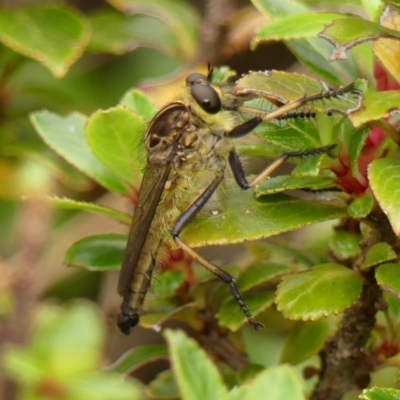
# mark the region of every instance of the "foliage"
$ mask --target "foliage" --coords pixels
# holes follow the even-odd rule
[[[39,309],[35,322],[35,333],[31,339],[32,343],[28,349],[22,349],[17,346],[7,346],[4,358],[5,368],[17,381],[20,387],[20,398],[34,399],[49,398],[80,399],[142,399],[142,394],[138,386],[129,381],[121,382],[119,374],[104,372],[100,372],[101,362],[101,346],[104,339],[104,330],[101,325],[101,321],[93,305],[89,303],[75,302],[66,309],[59,307],[47,305]]]
[[[269,329],[254,333],[226,287],[195,267],[183,252],[168,247],[148,314],[140,319],[143,327],[163,330],[167,344],[134,348],[100,373],[105,332],[94,306],[82,301],[61,308],[38,300],[54,283],[47,277],[35,287],[31,281],[43,275],[41,254],[49,237],[56,236],[83,210],[129,225],[131,217],[118,209],[92,202],[96,190],[107,190],[136,203],[145,161],[143,138],[146,127],[159,106],[176,98],[182,92],[183,78],[194,69],[204,72],[209,47],[216,49],[217,38],[198,37],[200,17],[188,2],[168,0],[108,0],[109,5],[85,14],[66,5],[43,5],[0,9],[1,131],[0,189],[4,244],[20,241],[13,271],[10,249],[0,246],[8,262],[0,267],[4,277],[0,298],[3,383],[5,399],[131,399],[144,397],[141,385],[129,378],[118,379],[156,360],[170,358],[172,368],[153,378],[144,391],[149,398],[218,399],[255,399],[269,395],[268,399],[340,399],[354,387],[361,399],[397,399],[400,392],[377,381],[374,371],[391,366],[398,367],[400,290],[398,254],[400,170],[398,158],[399,59],[398,3],[369,0],[350,2],[339,1],[328,8],[324,2],[278,0],[254,0],[251,10],[237,10],[231,30],[264,14],[265,21],[252,38],[252,49],[267,41],[283,41],[300,62],[319,78],[285,72],[249,73],[234,81],[232,94],[260,113],[270,113],[279,105],[307,96],[333,92],[329,85],[342,88],[354,81],[354,90],[314,101],[287,120],[263,122],[254,132],[260,140],[244,139],[236,144],[239,152],[250,157],[274,157],[278,154],[337,144],[335,160],[320,154],[302,158],[290,174],[269,178],[253,191],[242,191],[228,178],[218,212],[199,214],[181,236],[192,247],[232,244],[264,239],[256,244],[249,242],[247,261],[226,267],[235,277],[253,314]],[[67,265],[104,273],[119,269],[127,235],[96,230],[96,234],[72,242],[63,260]],[[211,7],[203,22],[203,32],[220,32],[222,11]],[[172,320],[191,328],[197,343],[178,330],[163,329]],[[224,83],[235,73],[223,66],[216,69],[213,80]],[[165,75],[161,85],[147,83],[135,88],[140,80]],[[54,175],[62,182],[55,195],[45,200],[37,194],[54,194]],[[22,194],[28,199],[17,209],[15,199]],[[58,208],[52,223],[50,204]],[[21,220],[18,231],[14,226],[17,214]],[[62,197],[74,191],[75,200]]]

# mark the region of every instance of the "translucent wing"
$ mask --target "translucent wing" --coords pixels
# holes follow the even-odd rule
[[[168,105],[158,112],[150,123],[146,132],[146,144],[148,151],[148,163],[143,178],[137,206],[133,218],[118,284],[118,294],[125,295],[128,288],[129,288],[136,268],[145,268],[149,267],[137,265],[158,205],[171,169],[171,165],[177,152],[179,138],[187,127],[189,122],[186,106],[181,102],[175,102]]]
[[[166,164],[156,165],[149,164],[145,171],[141,185],[138,203],[134,213],[122,266],[120,273],[118,287],[118,293],[123,296],[127,288],[129,287],[134,271],[138,266],[138,261],[152,221],[164,189],[165,183],[168,177],[171,167],[171,162]]]

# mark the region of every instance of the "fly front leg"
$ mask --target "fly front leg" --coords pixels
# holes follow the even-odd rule
[[[296,151],[284,153],[267,167],[255,178],[250,183],[247,179],[238,155],[234,148],[229,154],[229,162],[232,172],[237,183],[244,190],[255,187],[268,177],[280,166],[288,159],[294,157],[302,157],[321,154],[325,153],[332,158],[336,158],[332,152],[333,148],[337,145],[332,144],[331,145],[323,146],[318,148],[301,151]],[[312,101],[324,96],[323,94],[315,95],[314,96],[304,97],[296,101],[289,103],[270,113],[266,114],[262,117],[258,116],[254,117],[247,121],[237,126],[225,133],[225,137],[230,138],[238,138],[243,137],[250,133],[259,125],[263,122],[273,119],[278,119],[283,116],[288,112],[305,104],[309,101]]]
[[[244,170],[237,153],[235,150],[230,151],[229,156],[229,162],[232,172],[237,183],[244,190],[255,187],[268,177],[280,166],[288,159],[292,157],[300,157],[323,154],[324,153],[333,158],[335,157],[332,151],[336,144],[329,145],[309,150],[288,152],[283,154],[268,166],[250,182],[246,178]]]
[[[353,92],[358,92],[354,87],[354,83],[345,87],[335,90],[327,88],[327,91],[308,96],[304,96],[289,102],[270,112],[264,112],[243,105],[238,108],[239,111],[250,114],[257,115],[245,122],[244,122],[225,133],[225,137],[234,139],[245,136],[251,132],[259,125],[263,122],[274,120],[286,119],[288,117],[294,117],[290,113],[296,110],[300,110],[304,106],[315,101],[339,97],[346,93]],[[234,148],[229,154],[229,163],[236,181],[242,189],[254,188],[256,186],[269,176],[290,157],[300,157],[325,153],[334,159],[334,156],[331,151],[336,145],[329,145],[318,148],[309,150],[289,152],[284,154],[272,163],[251,182],[247,180],[242,166],[238,156]]]
[[[233,276],[223,270],[212,264],[202,257],[188,245],[180,239],[179,235],[187,224],[195,217],[211,197],[219,185],[223,178],[223,174],[219,174],[214,180],[195,201],[191,204],[187,210],[182,213],[175,223],[171,231],[171,234],[174,240],[179,246],[182,249],[203,266],[219,278],[220,280],[229,285],[231,291],[233,296],[239,305],[241,309],[247,318],[251,326],[257,330],[263,327],[263,324],[255,320],[246,304]]]

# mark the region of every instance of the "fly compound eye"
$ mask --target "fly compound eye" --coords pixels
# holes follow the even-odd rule
[[[219,95],[209,84],[195,83],[191,87],[191,94],[194,99],[201,108],[205,111],[210,114],[214,114],[218,113],[221,109],[221,101]]]
[[[199,81],[204,82],[206,82],[208,77],[200,73],[192,73],[186,77],[186,84],[191,85],[192,85]]]

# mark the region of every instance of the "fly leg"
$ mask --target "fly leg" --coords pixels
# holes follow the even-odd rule
[[[335,157],[332,151],[335,146],[337,146],[334,144],[329,145],[313,149],[302,151],[298,151],[288,152],[283,154],[268,166],[258,175],[250,182],[248,182],[238,155],[235,150],[231,150],[229,154],[229,162],[232,172],[237,183],[242,189],[246,189],[253,188],[259,184],[268,177],[281,165],[289,158],[294,157],[301,157],[321,154],[325,153],[329,155],[333,159]]]
[[[246,112],[253,115],[258,115],[262,121],[268,121],[274,119],[279,119],[285,116],[285,114],[300,108],[314,101],[322,101],[326,99],[338,98],[344,94],[351,92],[358,96],[358,102],[360,102],[362,97],[360,96],[360,92],[355,88],[354,83],[352,83],[342,88],[336,89],[329,89],[329,88],[325,91],[311,95],[301,97],[296,100],[291,101],[270,112],[262,113],[264,112],[255,109],[244,106],[240,106],[239,109],[242,112]],[[262,94],[257,94],[262,98],[263,98]]]
[[[314,101],[338,97],[344,93],[351,92],[356,93],[353,83],[343,88],[336,90],[330,90],[309,96],[304,96],[296,100],[289,102],[273,111],[266,113],[242,106],[238,108],[241,112],[247,112],[256,116],[226,132],[224,137],[233,138],[239,138],[247,135],[263,122],[275,119],[283,119],[289,113],[294,110],[298,109],[307,104]],[[229,163],[236,181],[242,189],[254,188],[265,179],[290,157],[300,157],[325,153],[334,158],[333,154],[331,151],[336,145],[330,145],[303,151],[296,151],[285,153],[271,164],[252,181],[248,182],[237,153],[234,149],[229,152]]]
[[[246,304],[233,276],[223,270],[212,264],[202,257],[188,245],[180,239],[179,235],[187,224],[195,217],[210,198],[219,185],[223,178],[223,174],[221,172],[204,191],[179,217],[176,221],[171,231],[171,234],[174,240],[180,247],[182,249],[203,266],[219,278],[220,280],[229,285],[231,291],[233,296],[239,305],[241,309],[247,318],[251,326],[257,330],[263,327],[263,324],[255,320]]]
[[[242,189],[246,189],[253,188],[259,184],[269,176],[281,165],[289,158],[294,157],[302,157],[321,154],[325,153],[332,158],[336,158],[332,152],[336,145],[337,144],[329,144],[331,145],[323,146],[318,148],[299,151],[288,152],[283,154],[268,166],[257,176],[250,182],[248,182],[238,155],[234,148],[229,154],[229,162],[232,172],[237,183]],[[273,113],[269,113],[265,118],[255,117],[237,126],[225,134],[226,137],[233,138],[239,138],[248,134],[258,126],[262,122],[267,119],[278,118],[275,112]],[[282,107],[277,111],[284,109],[285,107],[285,112],[292,109],[299,107],[299,100]],[[308,98],[302,98],[301,101],[306,102]],[[270,118],[266,117],[273,116]]]

